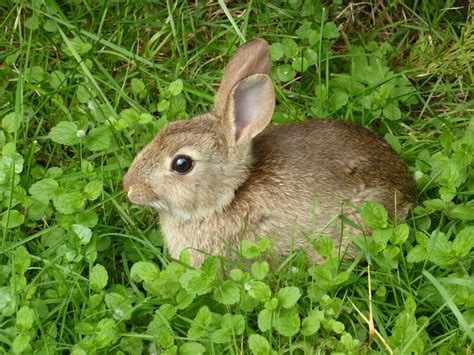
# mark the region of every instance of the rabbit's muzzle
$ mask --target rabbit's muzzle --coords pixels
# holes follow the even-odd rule
[[[142,181],[137,181],[131,174],[127,173],[124,177],[123,182],[123,187],[127,194],[128,198],[132,203],[144,205],[145,204],[152,204],[159,199],[151,188]]]

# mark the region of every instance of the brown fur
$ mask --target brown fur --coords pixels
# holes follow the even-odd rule
[[[243,46],[231,60],[225,72],[218,95],[215,113],[195,117],[190,120],[171,123],[160,131],[152,142],[140,152],[124,178],[124,186],[131,202],[151,205],[160,210],[160,223],[167,247],[172,257],[177,258],[183,249],[190,248],[193,265],[199,266],[207,254],[232,256],[232,247],[237,249],[241,238],[257,240],[263,236],[270,236],[274,243],[274,250],[283,255],[294,249],[306,249],[315,260],[320,260],[311,245],[312,240],[322,234],[331,235],[347,257],[358,253],[350,241],[350,236],[361,232],[346,225],[341,235],[341,222],[336,219],[342,212],[351,219],[359,220],[355,206],[365,200],[373,200],[384,205],[391,217],[404,218],[415,199],[414,183],[405,164],[394,152],[384,140],[365,129],[344,121],[326,120],[275,126],[262,131],[271,119],[275,100],[273,89],[268,74],[270,67],[268,47],[265,41],[257,39]],[[190,155],[196,163],[190,174],[178,175],[170,171],[171,158],[179,154]]]

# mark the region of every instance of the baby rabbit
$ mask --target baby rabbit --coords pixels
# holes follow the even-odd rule
[[[307,249],[310,258],[316,261],[321,260],[311,243],[322,234],[332,236],[342,256],[353,257],[357,252],[350,239],[351,235],[360,235],[361,231],[339,221],[337,217],[343,214],[352,220],[358,221],[357,207],[361,201],[370,200],[383,204],[392,218],[404,218],[415,199],[415,185],[406,165],[384,140],[366,129],[345,121],[329,120],[315,120],[275,126],[265,129],[271,120],[275,104],[275,95],[272,81],[269,76],[271,65],[268,43],[261,39],[254,39],[240,48],[227,65],[217,96],[214,111],[183,121],[172,122],[162,129],[151,142],[138,154],[124,178],[123,184],[131,203],[154,206],[160,212],[160,225],[169,254],[176,259],[182,250],[189,249],[193,265],[199,267],[208,254],[232,257],[241,239],[257,240],[264,236],[272,238],[274,252],[284,255],[295,249]]]

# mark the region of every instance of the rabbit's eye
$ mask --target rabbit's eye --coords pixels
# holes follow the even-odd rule
[[[193,166],[193,161],[189,156],[183,155],[179,155],[175,157],[174,157],[171,164],[172,171],[178,174],[186,174],[192,170]]]

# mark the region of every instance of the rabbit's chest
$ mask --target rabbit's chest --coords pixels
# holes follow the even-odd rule
[[[165,244],[172,258],[178,258],[183,250],[188,249],[191,255],[193,264],[197,266],[205,259],[207,255],[227,255],[229,251],[233,247],[238,249],[239,232],[238,226],[231,220],[226,221],[226,223],[218,223],[212,220],[203,220],[199,221],[178,219],[168,215],[162,214],[160,217],[160,225],[164,238]]]

